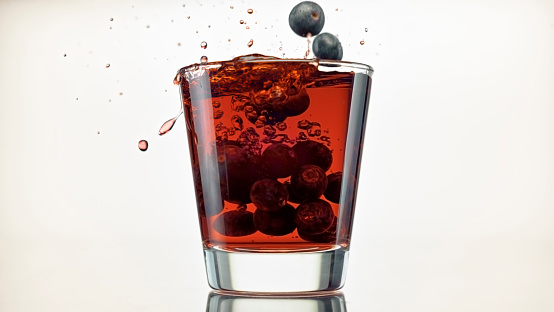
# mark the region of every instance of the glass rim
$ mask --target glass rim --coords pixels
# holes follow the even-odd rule
[[[372,66],[357,62],[337,60],[312,58],[311,59],[289,58],[291,59],[273,57],[256,54],[253,55],[250,55],[238,57],[225,61],[217,61],[200,63],[196,63],[183,67],[179,71],[180,73],[196,71],[201,68],[216,68],[226,64],[239,62],[246,63],[283,63],[287,62],[300,63],[312,63],[318,67],[323,66],[327,68],[327,70],[335,67],[339,67],[356,69],[367,72],[367,74],[371,77],[374,71]]]

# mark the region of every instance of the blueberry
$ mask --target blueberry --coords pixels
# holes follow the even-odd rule
[[[215,230],[222,235],[229,236],[244,236],[252,234],[256,232],[253,219],[253,213],[249,211],[243,210],[235,210],[226,212],[216,218],[213,225]]]
[[[250,203],[250,190],[255,181],[268,177],[262,165],[262,161],[261,156],[255,155],[247,156],[246,151],[242,147],[235,145],[237,142],[229,142],[229,143],[218,147],[218,161],[220,177],[220,183],[222,195],[226,201],[234,203]]]
[[[327,176],[328,181],[328,185],[327,188],[324,193],[325,198],[330,201],[338,204],[340,200],[341,187],[342,179],[342,172],[337,172],[331,174]]]
[[[299,168],[291,177],[289,188],[289,195],[292,202],[300,203],[309,200],[314,200],[318,198],[323,194],[327,187],[328,182],[324,171],[320,167],[313,165],[304,165]]]
[[[312,49],[315,56],[320,59],[341,60],[343,55],[342,47],[340,42],[338,38],[333,35],[329,33],[322,33],[315,38],[312,45]]]
[[[309,164],[318,166],[326,172],[330,168],[333,161],[332,154],[328,147],[322,143],[314,141],[309,140],[299,142],[292,147],[297,157],[299,166]]]
[[[255,182],[252,186],[250,192],[250,197],[255,206],[260,210],[271,211],[275,211],[282,207],[287,203],[288,197],[287,187],[277,181],[269,179],[263,179]]]
[[[306,37],[309,33],[313,36],[319,34],[323,27],[325,22],[325,16],[323,11],[321,7],[317,4],[313,2],[309,1],[305,1],[296,5],[291,11],[289,15],[289,24],[292,30],[299,36]]]
[[[298,229],[298,233],[299,237],[307,241],[318,243],[331,243],[336,242],[337,236],[336,238],[337,224],[337,218],[335,217],[330,228],[324,232],[319,234],[308,234]]]
[[[290,176],[295,169],[297,165],[297,158],[293,149],[289,146],[282,143],[276,143],[267,147],[262,154],[263,159],[267,173],[272,178],[284,178]]]
[[[299,89],[295,87],[290,87],[287,91],[288,98],[281,103],[275,105],[275,109],[287,116],[297,116],[305,112],[308,108],[310,104],[310,99],[307,93],[305,88]]]
[[[296,226],[294,221],[295,217],[295,209],[291,205],[287,204],[275,211],[266,211],[259,209],[256,210],[254,214],[254,223],[257,229],[262,233],[267,234],[265,235],[280,236],[285,235],[291,233],[295,230]]]
[[[298,231],[309,235],[320,234],[330,229],[335,218],[331,205],[327,202],[318,198],[317,200],[304,203],[298,206],[296,210],[295,221]]]

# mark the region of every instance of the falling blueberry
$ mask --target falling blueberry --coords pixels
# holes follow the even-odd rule
[[[296,5],[291,11],[289,15],[289,24],[291,28],[296,34],[300,36],[305,37],[309,34],[314,36],[320,33],[324,25],[325,21],[325,16],[323,11],[321,7],[317,4],[313,2],[309,1],[305,1]]]
[[[337,37],[329,33],[322,33],[315,38],[312,45],[312,49],[314,54],[317,58],[322,59],[341,60],[343,55],[342,45]]]

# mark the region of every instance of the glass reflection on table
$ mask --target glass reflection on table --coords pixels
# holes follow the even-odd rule
[[[300,311],[305,312],[346,312],[346,308],[344,296],[341,292],[334,292],[329,294],[314,296],[303,295],[295,296],[273,296],[269,295],[257,296],[238,295],[221,293],[213,291],[208,294],[206,312],[257,312],[261,311],[268,312]]]

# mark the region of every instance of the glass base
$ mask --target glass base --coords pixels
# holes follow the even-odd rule
[[[339,245],[334,248],[313,252],[283,252],[231,251],[213,247],[204,249],[208,282],[211,287],[217,290],[241,293],[294,294],[335,291],[343,287],[346,275],[348,251]]]

